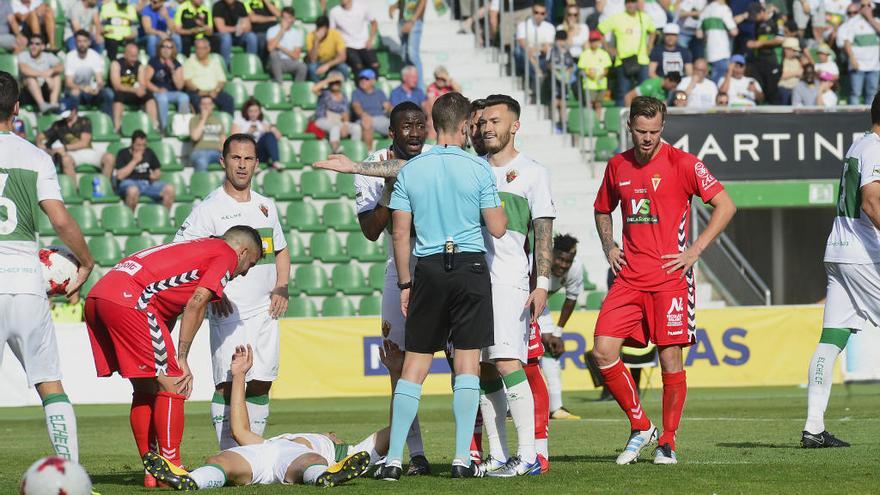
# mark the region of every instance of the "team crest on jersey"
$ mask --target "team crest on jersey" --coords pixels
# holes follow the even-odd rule
[[[515,180],[518,176],[518,172],[515,170],[509,170],[506,175],[506,179],[507,183],[510,183]]]
[[[654,191],[656,191],[660,184],[661,180],[661,178],[660,174],[654,174],[651,180]]]
[[[267,206],[263,204],[260,204],[259,207],[260,211],[262,212],[265,217],[268,217],[268,211],[269,211]]]

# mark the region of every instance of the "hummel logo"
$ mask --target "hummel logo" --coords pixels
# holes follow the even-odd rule
[[[631,181],[623,181],[619,183],[619,185],[620,187],[627,186],[631,184]]]
[[[131,298],[132,296],[132,295],[126,292],[123,292],[123,296],[126,298]]]

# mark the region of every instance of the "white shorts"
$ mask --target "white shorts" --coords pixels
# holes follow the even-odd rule
[[[45,295],[27,294],[0,294],[0,358],[2,358],[4,344],[8,344],[11,350],[21,364],[26,374],[29,387],[41,383],[61,380],[61,375],[57,342],[50,314],[49,303]]]
[[[826,292],[826,301],[824,311],[823,328],[847,328],[857,330],[868,329],[880,326],[880,264],[849,264],[830,262],[826,262],[825,266],[828,280]]]
[[[530,309],[525,307],[529,294],[527,290],[505,285],[492,284],[494,335],[494,345],[482,350],[481,361],[486,362],[497,359],[518,359],[524,363],[527,362],[529,332],[530,334],[529,321]]]
[[[230,369],[231,361],[236,346],[250,344],[254,352],[254,363],[247,375],[245,380],[273,381],[277,378],[279,362],[279,351],[280,345],[278,320],[271,318],[267,310],[248,318],[240,320],[234,320],[210,321],[210,343],[212,355],[213,375],[215,385],[232,380]]]
[[[316,453],[303,444],[285,439],[276,438],[267,440],[261,444],[234,447],[226,451],[233,452],[244,458],[251,467],[252,475],[251,484],[290,484],[285,481],[287,470],[291,463],[301,456]]]
[[[101,153],[93,148],[84,148],[66,152],[73,160],[76,166],[87,164],[100,167],[101,163]]]
[[[381,313],[382,323],[381,329],[383,337],[389,340],[398,346],[401,350],[405,351],[405,324],[406,320],[400,309],[400,291],[397,286],[398,280],[397,272],[392,260],[387,264],[382,295],[382,309]],[[411,256],[410,265],[410,273],[413,275],[415,266],[415,256]]]

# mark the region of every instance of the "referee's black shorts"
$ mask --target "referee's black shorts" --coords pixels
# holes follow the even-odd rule
[[[418,258],[413,278],[413,288],[410,298],[405,330],[405,345],[407,351],[431,354],[446,349],[447,342],[451,342],[454,349],[480,349],[494,344],[492,299],[490,274],[484,255],[480,253],[455,253],[455,267],[450,271],[445,271],[442,253]]]

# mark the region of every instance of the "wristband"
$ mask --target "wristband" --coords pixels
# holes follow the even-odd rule
[[[549,292],[550,284],[550,280],[548,277],[542,276],[538,276],[536,282],[536,289],[543,289]]]

